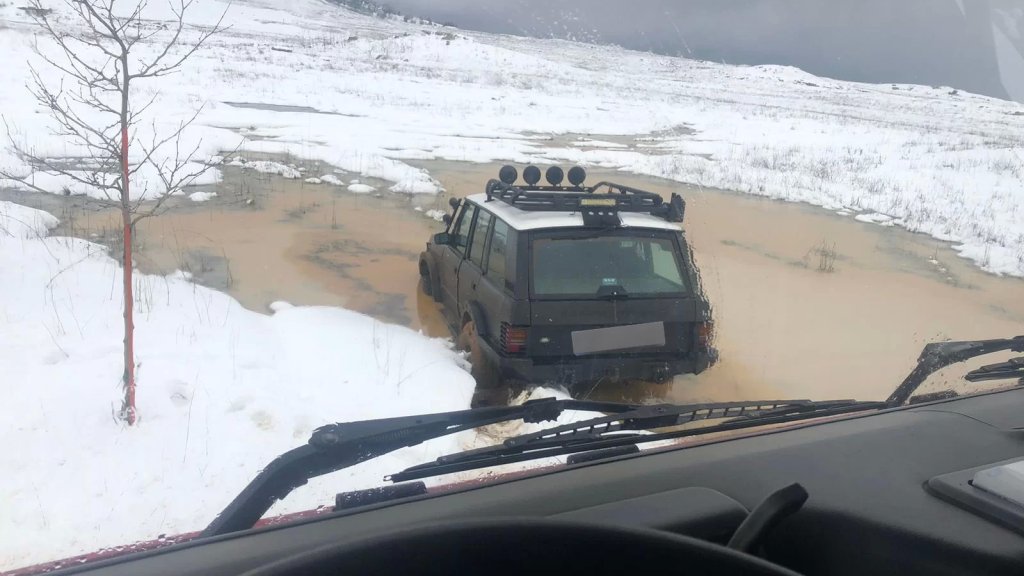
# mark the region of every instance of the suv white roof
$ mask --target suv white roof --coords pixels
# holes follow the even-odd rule
[[[485,193],[467,196],[466,199],[487,210],[503,220],[513,228],[517,230],[528,230],[554,228],[580,227],[584,225],[582,215],[578,212],[559,212],[525,211],[497,199],[488,201]],[[662,218],[648,214],[633,212],[620,212],[620,217],[623,227],[658,229],[680,231],[681,227],[676,223],[669,222]]]

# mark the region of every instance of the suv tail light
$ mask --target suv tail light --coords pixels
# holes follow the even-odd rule
[[[528,335],[528,329],[525,327],[515,327],[503,322],[501,325],[501,332],[500,337],[502,350],[507,354],[519,354],[525,352]]]
[[[695,339],[696,349],[705,350],[711,347],[714,336],[714,326],[712,321],[705,321],[704,322],[700,322],[695,325]]]

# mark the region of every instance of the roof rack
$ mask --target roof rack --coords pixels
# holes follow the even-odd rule
[[[603,181],[591,186],[583,186],[585,174],[578,166],[569,171],[573,186],[561,186],[561,170],[556,167],[548,168],[548,186],[538,185],[539,169],[529,165],[523,172],[527,185],[516,185],[515,169],[510,166],[502,168],[501,179],[492,179],[487,182],[486,189],[487,201],[499,200],[525,211],[554,212],[581,212],[586,226],[621,226],[620,212],[646,213],[662,218],[670,222],[682,222],[685,210],[685,203],[679,194],[672,193],[670,201],[666,202],[658,194],[619,184]]]

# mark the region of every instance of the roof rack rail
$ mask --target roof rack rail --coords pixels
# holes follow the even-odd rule
[[[486,191],[487,201],[499,200],[525,211],[556,212],[581,212],[586,226],[621,226],[620,212],[646,213],[662,218],[670,222],[682,222],[685,210],[685,203],[679,194],[672,193],[670,201],[666,202],[659,194],[611,182],[603,181],[591,186],[584,186],[585,173],[578,166],[570,170],[571,186],[561,186],[561,170],[556,167],[548,168],[548,186],[538,185],[539,169],[529,165],[523,172],[527,185],[515,185],[517,175],[513,167],[505,166],[500,173],[501,179],[492,179],[487,182]]]

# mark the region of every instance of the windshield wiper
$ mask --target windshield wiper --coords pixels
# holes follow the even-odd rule
[[[428,440],[495,423],[517,420],[533,423],[555,420],[565,410],[600,412],[623,412],[636,409],[637,405],[577,400],[557,400],[551,398],[531,401],[515,406],[491,407],[443,413],[326,425],[315,430],[307,444],[289,451],[278,457],[262,470],[200,535],[204,537],[218,535],[251,528],[276,501],[285,497],[296,488],[306,484],[309,479],[349,467],[408,446],[416,445]]]
[[[823,416],[881,407],[878,402],[812,402],[808,400],[733,402],[681,405],[642,406],[630,404],[547,398],[529,401],[517,406],[491,407],[443,413],[334,424],[318,428],[312,435],[307,445],[291,450],[278,457],[262,470],[201,534],[203,538],[252,528],[275,502],[313,478],[352,466],[388,453],[432,439],[496,423],[517,420],[533,423],[555,420],[566,410],[613,414],[587,421],[589,430],[582,430],[583,423],[555,427],[540,433],[511,438],[507,442],[517,447],[524,442],[529,448],[567,446],[588,450],[592,447],[580,446],[589,438],[596,438],[592,448],[605,447],[606,440],[598,438],[602,433],[626,430],[646,430],[704,420],[731,419],[721,425],[687,431],[687,435]],[[482,459],[463,469],[476,468],[489,465]],[[630,443],[658,439],[655,435],[644,435],[642,440],[632,439]],[[545,456],[531,454],[519,454],[519,460]],[[557,439],[546,438],[556,432]],[[482,454],[479,450],[463,454]],[[466,466],[469,461],[452,464]]]
[[[1006,350],[1024,352],[1024,336],[1006,339],[928,344],[919,358],[918,365],[886,402],[789,400],[646,406],[592,401],[541,399],[515,406],[482,408],[444,413],[327,425],[314,431],[308,444],[285,453],[266,466],[201,534],[203,538],[251,528],[275,502],[316,476],[324,475],[424,441],[491,424],[516,420],[533,423],[555,420],[566,410],[600,412],[610,415],[508,439],[498,446],[454,454],[390,475],[392,482],[558,455],[620,447],[641,443],[904,405],[928,375],[941,368],[980,355]],[[1019,376],[1022,370],[1020,357],[1008,362],[986,366],[967,374],[970,381]],[[719,420],[719,424],[654,433],[647,431],[695,422]]]
[[[639,407],[633,410],[559,426],[507,439],[502,444],[443,456],[434,461],[408,468],[384,479],[397,482],[536,459],[712,433],[885,408],[886,403],[849,400],[820,401],[800,400],[777,401],[727,402],[679,405],[665,404]],[[712,420],[724,420],[721,424],[653,433],[646,431]]]
[[[885,402],[890,407],[901,406],[907,402],[930,375],[943,368],[975,357],[1002,351],[1024,352],[1024,335],[1011,338],[970,341],[955,341],[926,344],[919,357],[917,364],[913,370]],[[968,374],[978,373],[977,369]],[[985,379],[972,380],[967,378],[971,382]]]
[[[1012,358],[1005,362],[997,363],[983,366],[967,373],[964,377],[968,381],[973,382],[1019,378],[1024,385],[1024,357]]]

